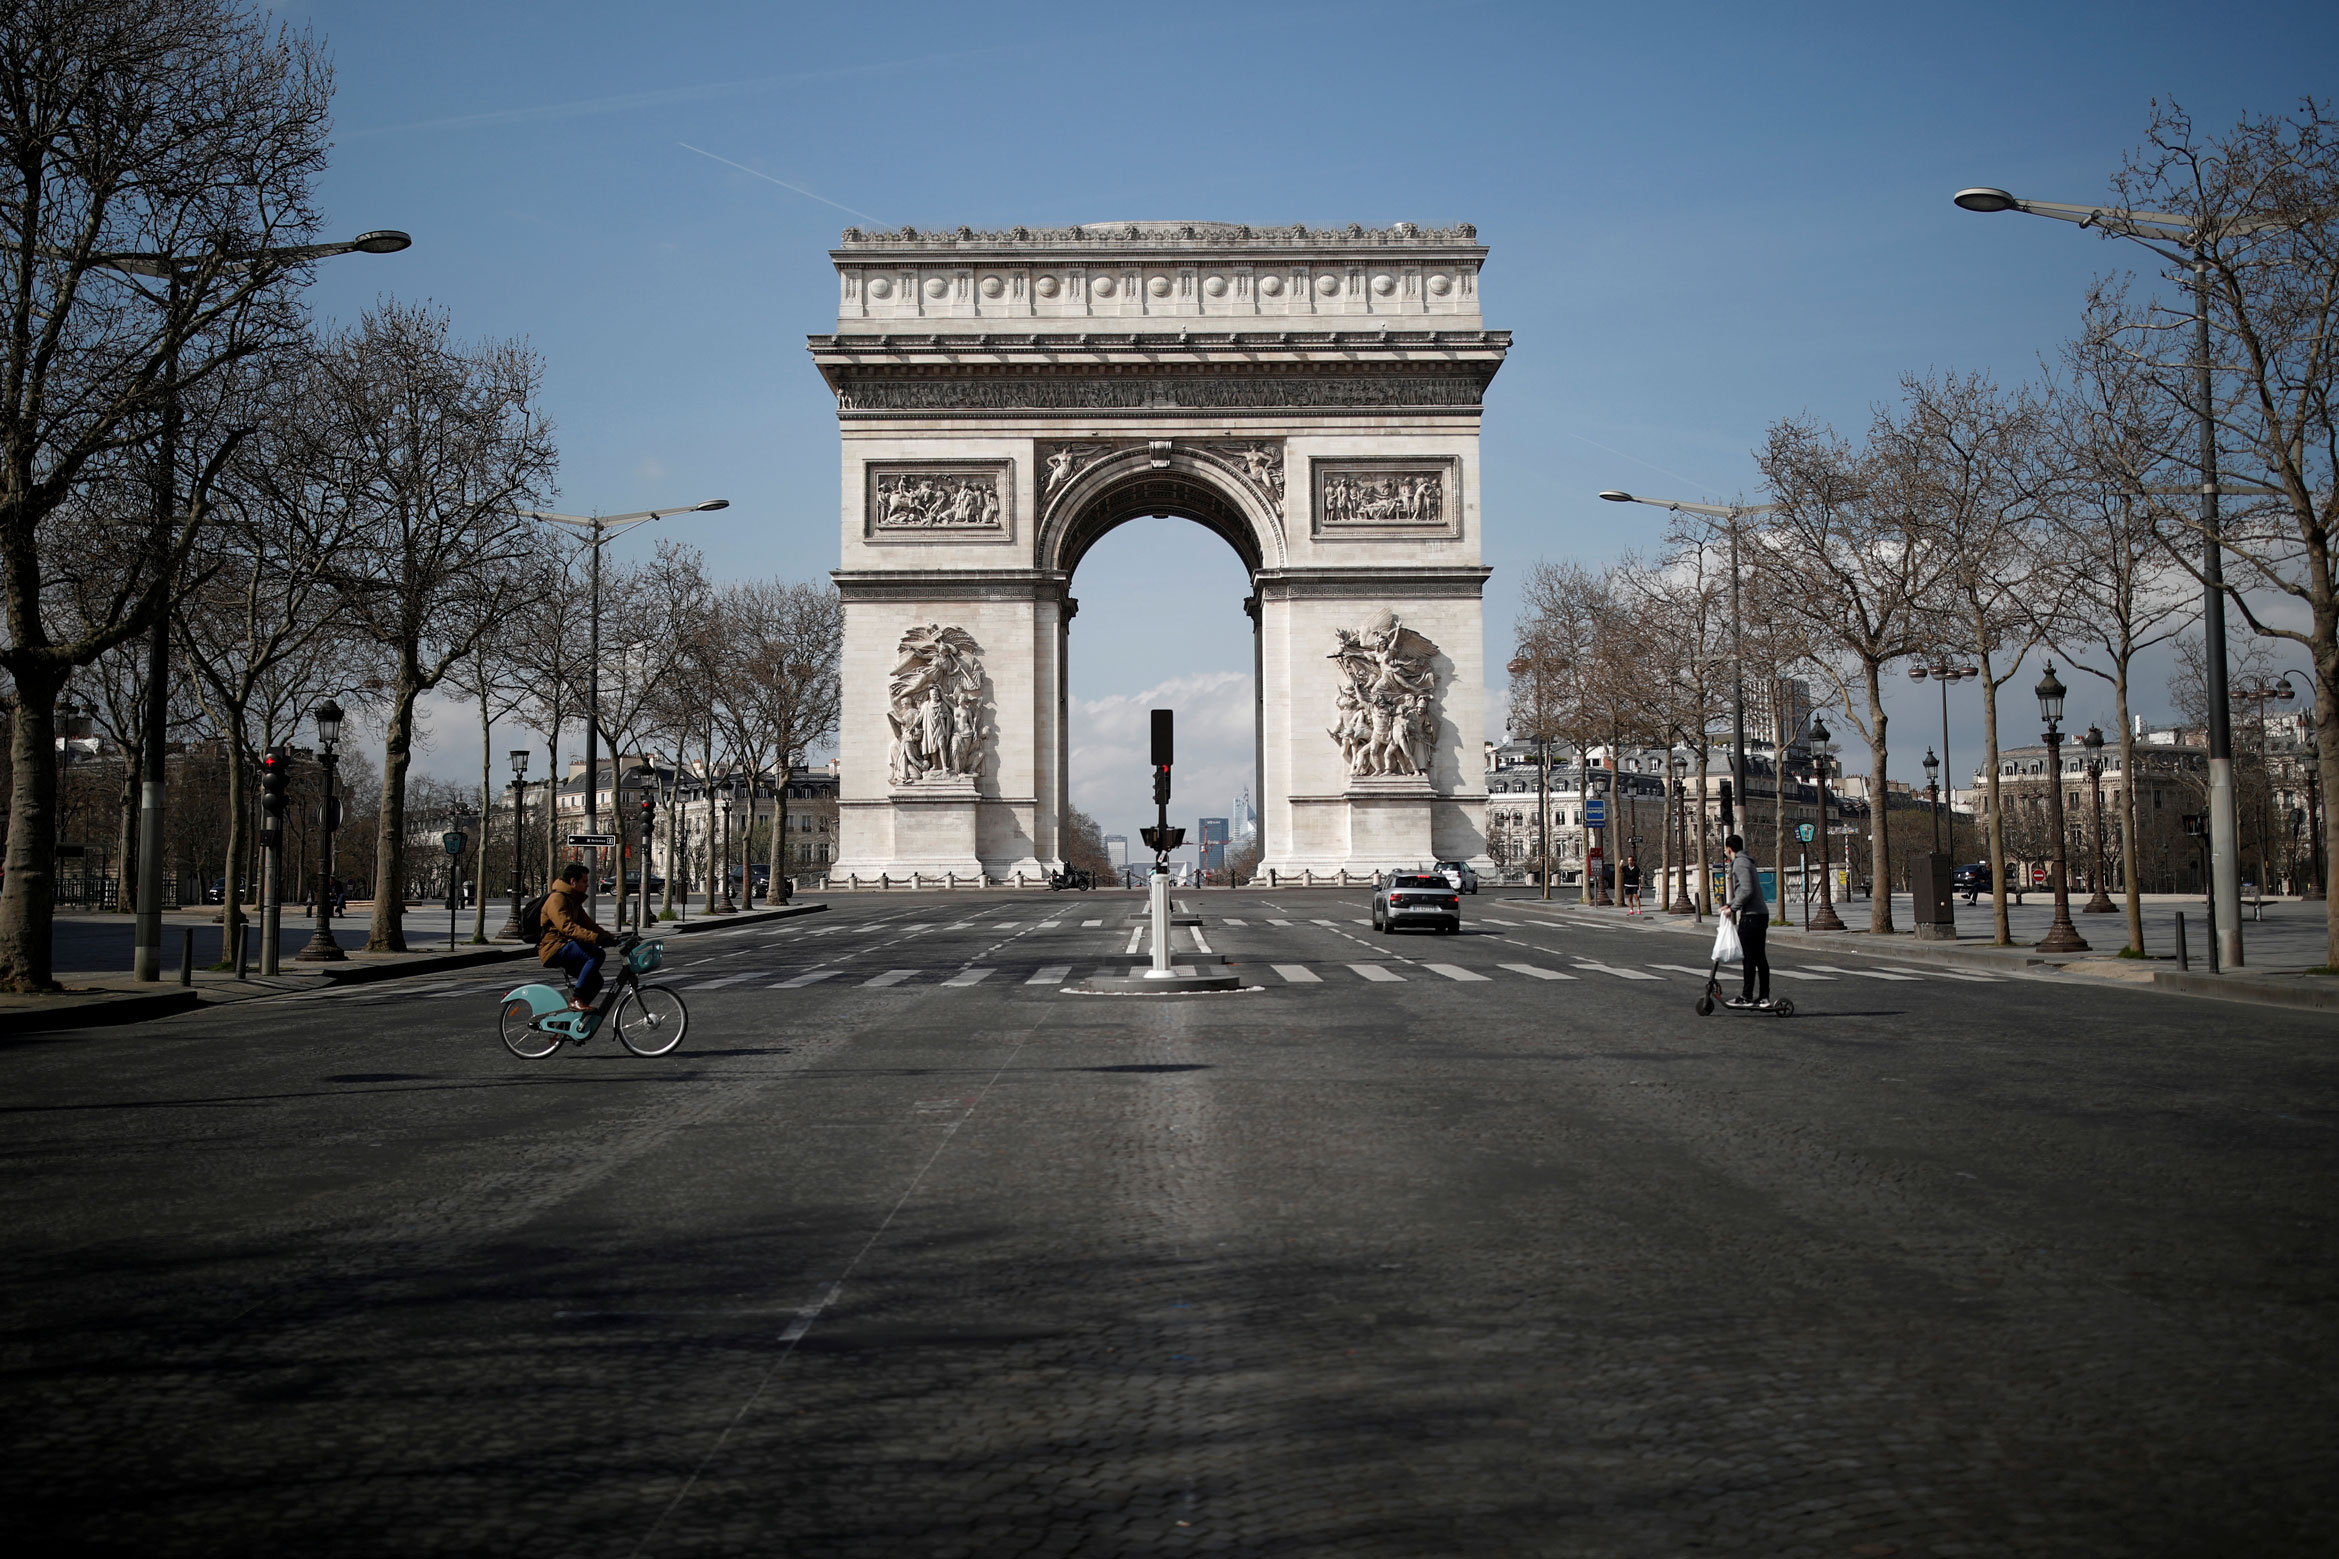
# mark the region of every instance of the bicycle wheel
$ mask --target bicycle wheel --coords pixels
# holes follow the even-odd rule
[[[560,1044],[560,1036],[534,1027],[534,1010],[527,1001],[514,999],[505,1003],[500,1014],[499,1025],[502,1041],[513,1054],[526,1059],[537,1059],[552,1053]]]
[[[657,1056],[669,1052],[681,1041],[687,1024],[687,1012],[678,994],[663,986],[648,985],[631,988],[620,1001],[613,1016],[620,1043],[639,1056]]]

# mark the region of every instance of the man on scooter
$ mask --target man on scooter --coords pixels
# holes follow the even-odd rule
[[[1768,907],[1756,865],[1746,853],[1742,836],[1733,833],[1724,840],[1728,859],[1728,893],[1724,912],[1734,921],[1743,947],[1743,981],[1741,994],[1725,1003],[1734,1008],[1770,1007],[1770,972],[1766,946]]]
[[[585,909],[587,869],[581,862],[570,862],[561,869],[541,908],[543,929],[539,944],[540,965],[558,965],[572,978],[573,990],[569,1011],[589,1012],[602,984],[603,948],[618,939],[596,923]]]

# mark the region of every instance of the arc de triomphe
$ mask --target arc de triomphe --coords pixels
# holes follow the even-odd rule
[[[837,399],[842,449],[842,561],[834,576],[844,602],[841,845],[833,876],[1033,878],[1062,859],[1068,802],[1067,655],[1076,566],[1105,532],[1137,516],[1183,516],[1224,538],[1251,575],[1262,865],[1280,873],[1358,871],[1458,857],[1485,865],[1479,439],[1482,395],[1508,349],[1508,334],[1483,328],[1475,230],[1265,229],[1202,223],[1117,223],[999,233],[847,230],[838,250],[839,321],[809,347]],[[1194,628],[1187,610],[1164,604],[1165,672]]]

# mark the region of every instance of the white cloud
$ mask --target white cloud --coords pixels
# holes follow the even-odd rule
[[[1150,778],[1150,710],[1169,707],[1177,713],[1171,820],[1191,829],[1197,816],[1225,816],[1238,790],[1255,789],[1253,679],[1243,673],[1217,672],[1169,679],[1139,693],[1070,701],[1072,805],[1098,819],[1107,833],[1122,833],[1135,840],[1137,828],[1153,821]]]

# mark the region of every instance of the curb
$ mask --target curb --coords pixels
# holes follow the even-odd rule
[[[2292,986],[2271,978],[2155,970],[2152,982],[2154,988],[2181,994],[2306,1010],[2339,1011],[2339,979],[2320,979],[2320,983]],[[2320,977],[2306,976],[2301,979],[2315,980]]]
[[[83,998],[53,1009],[0,1009],[0,1026],[20,1035],[135,1023],[194,1009],[200,1005],[200,992],[194,988],[179,988],[161,992]]]
[[[829,907],[824,901],[784,906],[776,909],[757,910],[722,916],[705,917],[687,922],[660,923],[660,935],[683,935],[779,921],[827,911]]]

